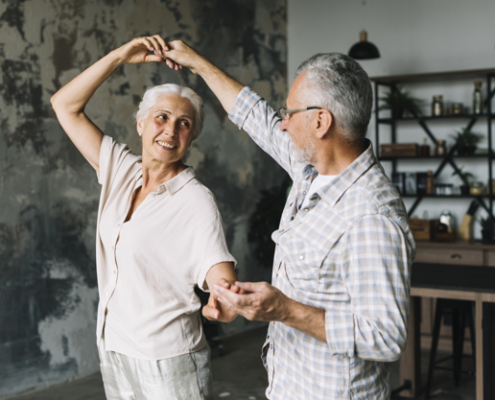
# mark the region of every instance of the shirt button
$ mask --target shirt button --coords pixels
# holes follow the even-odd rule
[[[306,191],[303,191],[302,194],[305,195],[306,195]]]
[[[304,255],[302,253],[299,257],[299,260],[303,260],[304,259]]]
[[[306,208],[305,207],[304,212],[308,212],[309,210],[310,209]]]

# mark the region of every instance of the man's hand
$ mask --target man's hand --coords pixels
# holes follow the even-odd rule
[[[252,283],[248,282],[243,283],[237,282],[229,288],[224,285],[214,285],[213,292],[217,297],[217,301],[225,308],[229,308],[234,312],[244,317],[249,320],[266,321],[278,321],[296,329],[321,341],[326,343],[325,320],[325,311],[311,306],[300,303],[288,297],[275,287],[265,282]]]
[[[208,61],[202,56],[181,40],[175,40],[168,43],[167,48],[163,55],[169,60],[173,61],[176,65],[183,66],[188,68],[195,74],[200,74],[200,69],[208,64]]]
[[[237,315],[232,309],[224,306],[217,301],[215,294],[211,293],[209,297],[208,304],[203,307],[202,312],[203,316],[209,320],[212,320],[224,322],[230,322],[234,320]],[[217,284],[221,287],[229,290],[231,286],[225,279],[221,279]],[[238,289],[233,289],[233,290],[238,292]]]
[[[290,317],[291,305],[295,302],[286,296],[279,290],[273,286],[265,282],[258,282],[254,283],[248,282],[243,283],[238,282],[229,289],[224,285],[215,285],[213,290],[222,306],[227,307],[237,314],[241,315],[249,320],[266,321],[284,321]]]
[[[136,38],[127,43],[115,50],[115,53],[119,59],[120,63],[128,63],[132,64],[154,62],[164,62],[171,68],[177,70],[183,69],[180,65],[176,64],[173,60],[168,59],[163,55],[170,48],[162,37],[158,35],[152,35],[154,36],[140,37]]]

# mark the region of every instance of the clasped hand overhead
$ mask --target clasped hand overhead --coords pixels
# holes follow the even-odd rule
[[[190,68],[193,73],[196,73],[194,66],[202,57],[185,43],[181,40],[176,40],[167,42],[159,35],[140,37],[134,39],[115,50],[121,63],[128,63],[133,64],[153,62],[165,62],[170,68],[178,71],[183,69],[184,66]]]

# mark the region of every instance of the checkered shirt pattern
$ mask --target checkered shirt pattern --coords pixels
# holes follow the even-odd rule
[[[402,200],[373,154],[371,142],[365,151],[330,184],[319,189],[311,198],[307,208],[299,209],[312,181],[318,173],[313,166],[295,161],[289,135],[280,130],[280,119],[261,97],[245,86],[239,95],[229,117],[239,128],[245,130],[259,146],[277,161],[291,175],[293,186],[283,212],[279,229],[271,234],[276,246],[273,269],[272,284],[296,301],[325,310],[326,343],[278,322],[271,322],[263,352],[263,359],[268,372],[269,384],[266,392],[268,399],[285,400],[357,399],[364,400],[387,399],[389,395],[387,362],[397,360],[406,342],[410,281],[410,269],[414,255],[415,247]]]

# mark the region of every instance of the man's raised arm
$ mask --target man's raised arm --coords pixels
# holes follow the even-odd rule
[[[221,103],[227,113],[231,110],[239,93],[244,86],[240,83],[229,76],[181,40],[176,40],[167,43],[169,50],[164,52],[165,57],[170,59],[180,65],[189,68],[193,73],[202,77]]]

